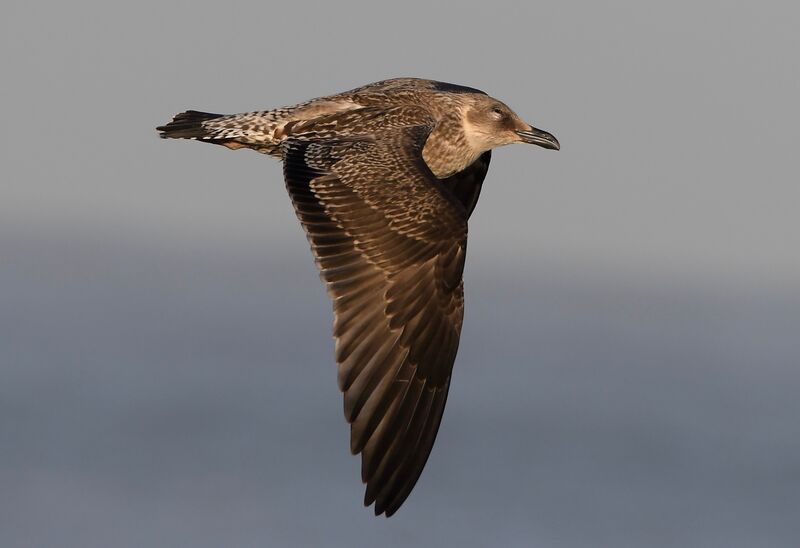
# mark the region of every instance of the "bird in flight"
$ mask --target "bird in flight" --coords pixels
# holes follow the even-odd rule
[[[176,115],[171,122],[157,128],[161,137],[191,139],[236,149],[248,148],[282,159],[285,183],[333,303],[335,351],[345,416],[351,427],[350,451],[362,454],[361,475],[366,487],[364,505],[375,503],[374,514],[392,516],[410,494],[430,454],[442,418],[461,331],[464,307],[462,276],[466,252],[468,219],[475,208],[494,148],[513,143],[526,143],[559,150],[557,138],[528,124],[502,102],[474,88],[417,78],[398,78],[373,83],[348,91],[277,109],[228,115],[206,113],[190,110]]]

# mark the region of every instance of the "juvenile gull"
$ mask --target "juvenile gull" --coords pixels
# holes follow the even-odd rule
[[[559,150],[557,138],[524,122],[507,105],[474,88],[423,79],[399,78],[369,84],[353,90],[274,110],[225,115],[187,110],[159,129],[161,138],[184,138],[222,145],[232,149],[249,148],[282,159],[286,186],[333,302],[335,347],[339,386],[344,394],[344,414],[351,427],[351,451],[362,455],[361,475],[366,487],[364,505],[375,503],[375,514],[394,515],[414,487],[430,454],[443,414],[463,320],[463,272],[467,239],[467,222],[477,202],[493,148],[512,143],[528,143]]]

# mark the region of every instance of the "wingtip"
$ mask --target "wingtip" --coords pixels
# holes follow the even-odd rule
[[[395,514],[398,509],[392,509],[390,508],[385,510],[384,514],[386,518],[390,518],[391,517]]]
[[[368,507],[374,504],[373,511],[375,516],[383,515],[387,518],[392,517],[399,509],[402,504],[405,500],[405,497],[398,497],[399,499],[390,500],[379,498],[377,493],[368,485],[364,497],[364,506]]]

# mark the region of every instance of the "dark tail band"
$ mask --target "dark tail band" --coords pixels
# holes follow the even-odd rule
[[[222,117],[225,115],[188,110],[174,116],[173,120],[165,125],[156,128],[161,138],[211,139],[215,136],[208,129],[204,128],[203,123],[210,120]]]

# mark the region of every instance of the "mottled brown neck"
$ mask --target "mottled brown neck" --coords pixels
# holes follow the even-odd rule
[[[423,149],[422,154],[426,163],[437,178],[445,178],[466,168],[479,156],[482,151],[473,150],[466,138],[461,118],[460,110],[456,110],[443,116],[429,136]]]

